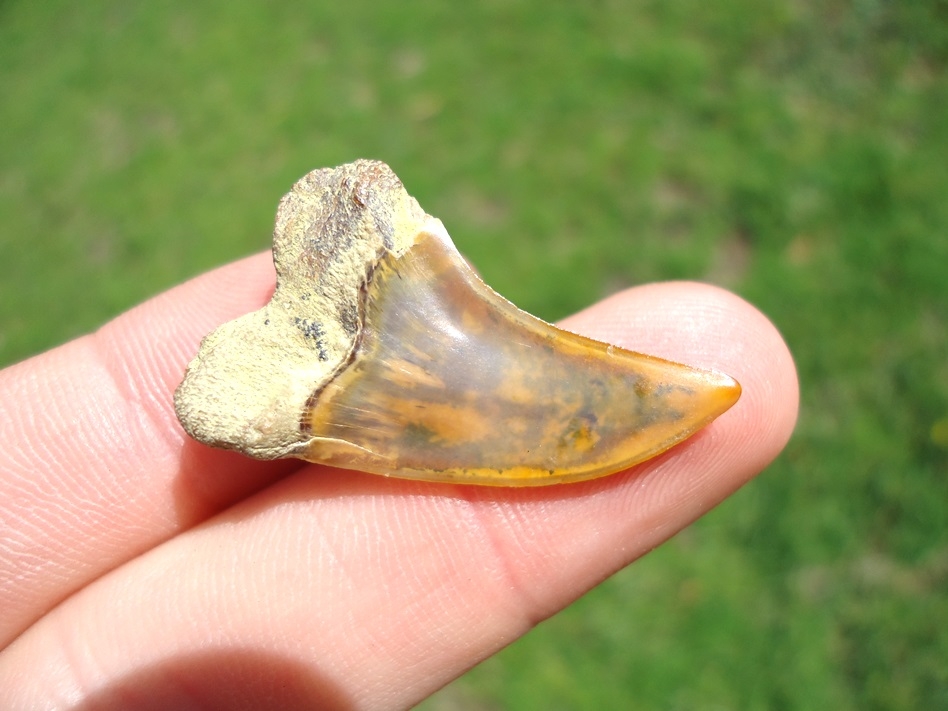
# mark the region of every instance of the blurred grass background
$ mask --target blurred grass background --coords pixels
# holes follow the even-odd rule
[[[529,1],[275,4],[213,1],[192,4],[5,0],[0,7],[0,358],[5,365],[94,328],[120,311],[196,273],[268,246],[276,202],[297,177],[314,168],[370,156],[388,161],[427,210],[440,217],[489,284],[529,311],[554,320],[628,285],[659,279],[704,279],[730,287],[759,306],[780,327],[796,356],[803,388],[803,409],[796,436],[783,456],[756,481],[684,533],[424,704],[424,709],[948,709],[948,2],[863,0],[587,2]]]

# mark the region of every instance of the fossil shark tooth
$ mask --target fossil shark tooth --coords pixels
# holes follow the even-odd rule
[[[222,326],[206,337],[175,394],[175,409],[185,430],[199,441],[264,459],[291,457],[396,477],[505,486],[539,485],[584,480],[613,473],[655,456],[688,437],[735,404],[741,388],[731,377],[641,354],[572,334],[524,313],[487,287],[457,252],[440,221],[425,214],[386,164],[359,160],[337,168],[314,171],[299,181],[280,203],[273,239],[278,286],[268,306]]]

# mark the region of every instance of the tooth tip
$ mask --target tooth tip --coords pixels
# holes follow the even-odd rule
[[[739,382],[730,376],[722,373],[715,372],[716,380],[713,385],[725,410],[734,405],[740,399],[742,392],[742,387]]]
[[[706,421],[710,422],[734,406],[742,395],[742,387],[738,381],[729,375],[716,371],[707,371],[702,375],[703,385],[703,395],[700,399],[704,401],[705,406],[708,412]]]

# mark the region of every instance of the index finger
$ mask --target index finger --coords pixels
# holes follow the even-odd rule
[[[4,456],[0,471],[0,621],[0,648],[70,593],[123,562],[190,527],[299,465],[294,462],[262,463],[230,453],[212,450],[187,440],[174,415],[170,397],[201,338],[218,324],[261,306],[273,291],[274,275],[269,253],[257,255],[210,272],[156,297],[108,323],[97,332],[0,371],[0,422],[4,423]]]

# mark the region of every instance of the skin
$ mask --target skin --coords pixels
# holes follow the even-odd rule
[[[258,255],[211,272],[150,300],[87,336],[0,372],[0,418],[5,436],[0,485],[0,708],[139,709],[297,708],[390,709],[409,707],[521,635],[709,510],[767,466],[789,439],[797,414],[798,386],[791,357],[775,328],[749,304],[721,289],[686,282],[644,286],[618,294],[569,319],[563,325],[593,339],[732,374],[745,388],[736,406],[682,445],[628,471],[593,481],[536,489],[481,488],[398,480],[293,461],[261,462],[203,446],[185,436],[172,410],[172,393],[201,337],[215,326],[265,304],[274,283],[268,255]]]

